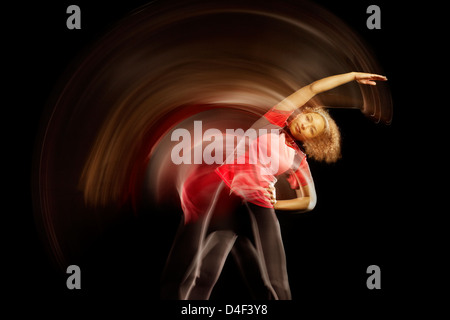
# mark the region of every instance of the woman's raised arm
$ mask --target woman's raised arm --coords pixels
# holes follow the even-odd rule
[[[287,111],[292,111],[301,107],[317,94],[327,91],[349,82],[356,81],[359,83],[369,85],[376,85],[376,81],[384,81],[388,80],[385,76],[369,73],[351,72],[349,73],[341,74],[328,77],[318,80],[298,90],[280,102],[275,108],[275,109]]]

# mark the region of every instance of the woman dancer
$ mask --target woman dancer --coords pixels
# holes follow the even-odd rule
[[[329,163],[337,161],[340,156],[340,134],[337,126],[325,109],[318,107],[305,107],[306,103],[317,94],[324,92],[351,81],[369,85],[376,85],[376,81],[386,81],[386,77],[374,74],[353,72],[324,78],[302,88],[282,101],[268,112],[250,128],[264,132],[253,139],[241,139],[234,153],[220,166],[203,166],[194,171],[186,181],[180,196],[185,218],[178,232],[164,271],[161,291],[163,299],[208,299],[219,276],[226,258],[231,251],[245,275],[257,275],[262,282],[254,284],[254,298],[291,299],[285,256],[279,224],[274,210],[302,212],[312,210],[316,202],[315,190],[305,153],[312,158]],[[274,184],[281,175],[285,175],[297,197],[289,200],[276,200]],[[296,109],[301,112],[292,120],[288,120]],[[252,150],[258,150],[258,159],[252,158]],[[299,149],[294,139],[303,146],[305,154]]]

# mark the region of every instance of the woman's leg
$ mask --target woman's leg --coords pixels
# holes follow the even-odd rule
[[[229,230],[227,231],[224,230],[220,231],[215,231],[210,234],[205,242],[205,244],[201,254],[201,265],[199,273],[196,277],[195,282],[187,297],[190,300],[204,300],[209,299],[211,293],[218,279],[228,255],[235,242],[237,236],[233,231]]]
[[[216,206],[218,196],[223,188],[223,183],[220,183],[217,187],[215,192],[211,194],[211,200],[209,206],[205,209],[205,213],[194,220],[186,224],[182,221],[170,253],[162,276],[161,289],[161,299],[182,300],[187,299],[196,278],[199,274],[201,263],[201,254],[204,244],[206,234],[211,216]]]
[[[270,208],[265,208],[247,202],[247,207],[249,211],[251,219],[254,236],[254,240],[262,268],[261,272],[264,280],[270,283],[271,287],[276,294],[275,299],[286,300],[291,300],[291,294],[288,279],[285,253],[279,223],[274,210]]]
[[[254,245],[248,237],[242,236],[240,235],[237,239],[233,247],[232,252],[233,257],[235,260],[243,278],[248,288],[253,299],[258,300],[269,300],[276,295],[269,281],[268,277],[263,277],[262,274],[263,267],[257,251]]]
[[[206,220],[204,217],[194,222],[185,225],[183,221],[182,221],[167,260],[165,268],[163,272],[161,284],[161,299],[176,300],[182,299],[186,294],[187,288],[192,280],[189,276],[188,270],[194,266],[199,247],[201,244],[202,230]]]
[[[187,297],[189,299],[208,299],[219,277],[225,262],[236,240],[236,220],[242,212],[242,199],[233,194],[230,196],[230,189],[223,184],[223,189],[218,193],[214,210],[210,213],[210,218],[208,222],[208,230],[206,234],[209,234],[202,247],[198,264],[196,269],[191,269],[190,272],[195,272],[193,285]]]

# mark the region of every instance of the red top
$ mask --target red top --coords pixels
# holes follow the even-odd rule
[[[260,134],[256,139],[247,143],[245,155],[235,158],[239,160],[232,163],[225,163],[218,167],[215,171],[230,188],[233,191],[247,201],[263,207],[274,208],[266,194],[266,188],[277,181],[276,176],[285,173],[289,175],[287,179],[293,189],[298,189],[300,185],[307,185],[312,179],[305,155],[298,147],[292,138],[282,130],[292,112],[272,109],[265,114],[261,120],[257,121],[252,128],[258,130]],[[249,153],[258,149],[258,156],[253,161]],[[262,131],[258,129],[271,129],[266,131]]]

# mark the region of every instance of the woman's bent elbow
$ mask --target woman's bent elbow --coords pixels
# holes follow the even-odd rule
[[[310,196],[309,201],[306,211],[311,211],[315,208],[317,201],[316,202],[316,197],[311,197]]]

